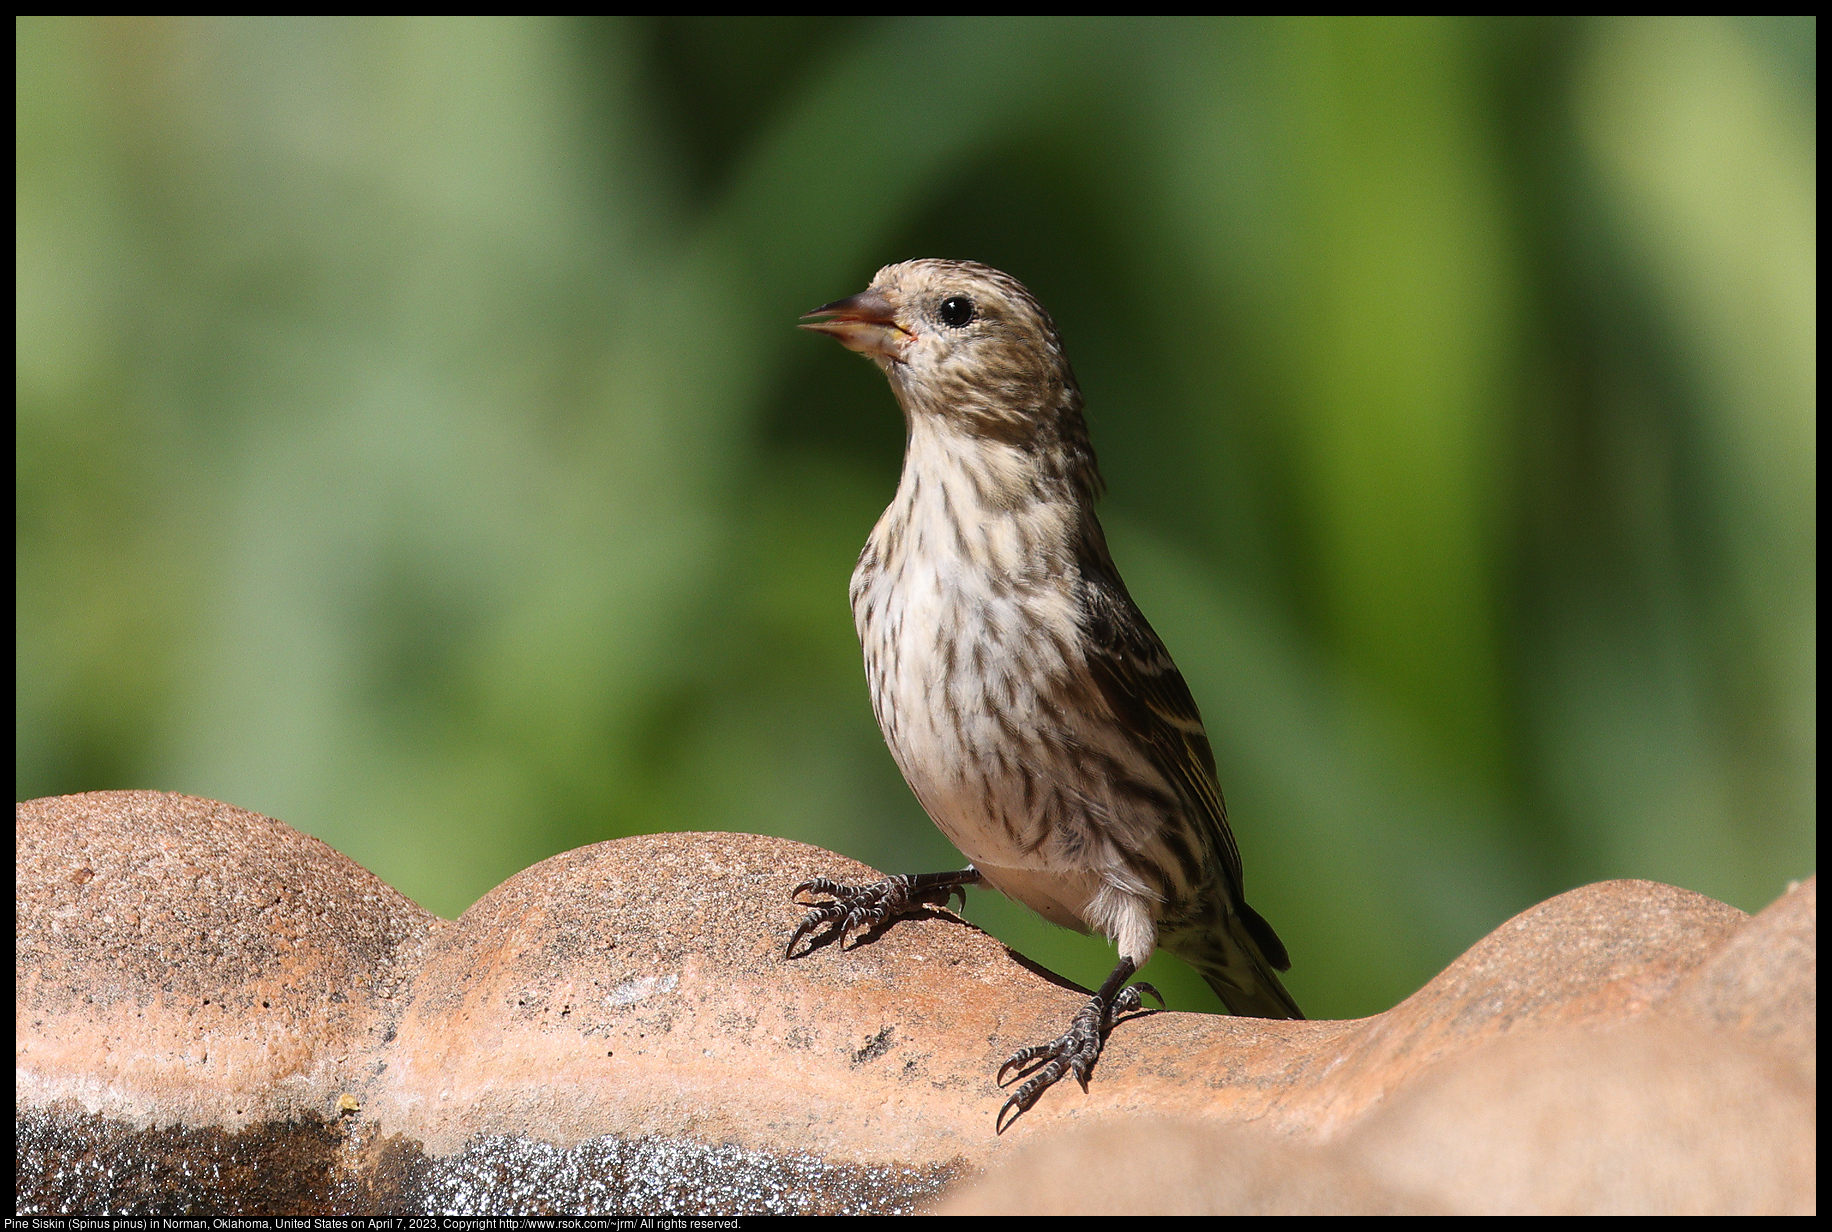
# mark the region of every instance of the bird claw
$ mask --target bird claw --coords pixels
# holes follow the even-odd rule
[[[1157,988],[1148,982],[1138,981],[1128,986],[1116,997],[1108,1016],[1108,1028],[1122,1014],[1138,1012],[1144,1008],[1141,992],[1148,993],[1157,1001],[1160,1008],[1166,1008],[1165,1000]]]
[[[1163,1007],[1165,999],[1153,985],[1141,981],[1122,989],[1109,1005],[1096,996],[1075,1015],[1067,1032],[1049,1044],[1027,1047],[1015,1052],[999,1069],[994,1080],[1002,1087],[1008,1071],[1016,1069],[1025,1080],[999,1110],[995,1120],[995,1133],[1000,1133],[1034,1105],[1043,1092],[1072,1072],[1084,1091],[1116,1017],[1143,1009],[1142,992],[1148,992]],[[1039,1069],[1026,1068],[1043,1061]]]
[[[912,893],[912,877],[898,874],[864,886],[849,886],[821,876],[798,884],[791,893],[791,900],[798,900],[802,893],[831,895],[832,902],[811,904],[785,948],[785,959],[791,956],[801,939],[826,924],[839,921],[838,942],[843,950],[848,937],[861,926],[869,928],[910,913],[924,906],[947,906],[956,895],[965,904],[965,887],[959,884],[938,886]]]

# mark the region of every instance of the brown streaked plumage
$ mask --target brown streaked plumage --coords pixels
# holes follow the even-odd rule
[[[865,292],[807,314],[822,319],[806,325],[871,358],[886,374],[907,422],[906,456],[898,494],[872,532],[852,578],[851,598],[877,719],[904,777],[938,827],[973,863],[961,872],[898,877],[860,888],[817,879],[797,888],[833,896],[809,911],[789,943],[830,922],[844,935],[984,882],[1059,924],[1107,936],[1119,949],[1120,963],[1062,1038],[1018,1053],[1006,1064],[1029,1075],[998,1114],[1021,1113],[1050,1085],[1072,1071],[1084,1085],[1115,1015],[1139,1008],[1141,984],[1125,985],[1160,942],[1195,966],[1235,1014],[1274,1018],[1303,1017],[1275,973],[1290,966],[1277,934],[1245,903],[1239,853],[1228,826],[1210,747],[1188,687],[1114,568],[1094,506],[1103,486],[1084,422],[1081,396],[1050,316],[1016,279],[972,262],[917,260],[882,268]]]

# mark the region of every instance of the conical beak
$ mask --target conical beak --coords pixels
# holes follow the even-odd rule
[[[896,322],[892,305],[885,296],[873,289],[827,304],[804,315],[804,322],[811,317],[826,317],[830,319],[801,324],[801,328],[830,335],[848,348],[870,357],[901,361],[911,335]]]

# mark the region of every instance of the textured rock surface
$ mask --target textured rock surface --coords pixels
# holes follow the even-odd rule
[[[1121,1120],[1047,1138],[937,1205],[938,1213],[960,1215],[1121,1215],[1145,1209],[1159,1214],[1811,1214],[1816,1202],[1816,1102],[1812,1082],[1774,1051],[1686,1028],[1651,1014],[1613,1029],[1557,1028],[1502,1037],[1446,1062],[1346,1132],[1324,1142],[1196,1121]]]
[[[1086,995],[1019,962],[994,940],[942,910],[894,925],[842,955],[831,944],[784,963],[792,885],[811,874],[868,877],[869,870],[803,844],[740,834],[661,834],[596,845],[559,855],[506,881],[455,922],[436,919],[339,854],[277,822],[209,801],[142,791],[33,801],[17,808],[17,1198],[20,1211],[759,1211],[908,1210],[955,1184],[954,1203],[1048,1209],[1330,1210],[1618,1209],[1642,1190],[1602,1185],[1585,1167],[1622,1170],[1605,1149],[1633,1139],[1710,1205],[1713,1184],[1733,1209],[1795,1209],[1812,1195],[1815,912],[1811,882],[1755,918],[1690,892],[1648,882],[1612,882],[1566,893],[1505,923],[1404,1004],[1368,1020],[1288,1023],[1174,1013],[1139,1014],[1116,1029],[1088,1093],[1064,1085],[997,1138],[992,1071],[1013,1049],[1054,1035]],[[1688,1166],[1686,1151],[1727,1150],[1733,1131],[1742,1145],[1724,1158],[1771,1160],[1754,1182]],[[1055,1174],[1082,1182],[1076,1205],[1039,1206]],[[1680,1127],[1739,1092],[1741,1104],[1689,1138]],[[1566,1114],[1597,1128],[1588,1138],[1552,1130]],[[1566,1195],[1531,1194],[1535,1168],[1554,1178]]]
[[[1189,1214],[1405,1213],[1520,1214],[1802,1214],[1816,1211],[1815,963],[1816,883],[1810,879],[1710,947],[1694,944],[1708,932],[1682,892],[1645,883],[1614,883],[1562,896],[1509,922],[1401,1007],[1360,1023],[1360,1038],[1343,1041],[1343,1089],[1320,1083],[1324,1133],[1267,1132],[1267,1121],[1234,1128],[1201,1121],[1122,1120],[1041,1140],[938,1205],[944,1214],[1114,1214],[1151,1210]],[[1590,956],[1580,980],[1546,969],[1539,995],[1517,984],[1495,961],[1525,935],[1556,962]],[[1627,931],[1603,927],[1589,909],[1559,909],[1611,899],[1665,946],[1636,961]],[[1397,1077],[1383,1102],[1362,1101],[1360,1117],[1340,1116],[1349,1092],[1380,1078],[1383,1057]],[[1482,1005],[1483,974],[1499,975],[1509,998]],[[1514,1017],[1511,1011],[1536,1002],[1539,1013]],[[1439,1063],[1412,1063],[1428,1050]]]

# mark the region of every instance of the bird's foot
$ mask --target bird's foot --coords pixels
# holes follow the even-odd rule
[[[848,936],[859,927],[870,928],[928,906],[946,906],[957,893],[964,907],[966,885],[971,883],[965,879],[943,880],[951,874],[927,874],[918,876],[897,875],[863,886],[848,886],[820,876],[799,884],[790,895],[796,902],[804,892],[831,896],[832,902],[811,904],[784,951],[787,959],[802,938],[823,925],[839,921],[838,942],[843,950]]]
[[[1117,1016],[1143,1009],[1142,992],[1149,992],[1161,1007],[1165,1000],[1152,984],[1141,982],[1123,988],[1109,1002],[1098,994],[1074,1016],[1068,1031],[1052,1043],[1020,1049],[1001,1066],[995,1079],[1002,1085],[1007,1071],[1015,1070],[1026,1079],[1002,1106],[995,1121],[995,1131],[1001,1133],[1008,1124],[1029,1109],[1045,1090],[1072,1072],[1085,1092],[1090,1074]]]

